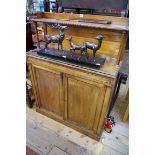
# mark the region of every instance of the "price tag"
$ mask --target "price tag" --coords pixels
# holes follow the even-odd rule
[[[83,14],[80,14],[80,18],[83,18]]]
[[[61,57],[66,58],[66,56],[64,55]]]

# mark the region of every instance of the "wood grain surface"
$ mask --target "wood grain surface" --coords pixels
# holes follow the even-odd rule
[[[69,67],[59,64],[55,64],[54,60],[50,62],[46,61],[46,57],[42,60],[36,57],[34,59],[34,55],[28,52],[27,57],[27,62],[29,66],[32,83],[33,88],[36,101],[36,110],[41,113],[60,122],[81,132],[97,140],[99,140],[103,128],[103,124],[111,98],[111,96],[115,80],[115,77],[111,78],[105,75],[98,75],[97,72],[91,73],[89,69],[82,71],[82,69],[76,69],[73,67]]]

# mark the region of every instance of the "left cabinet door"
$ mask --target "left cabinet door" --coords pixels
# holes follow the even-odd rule
[[[63,77],[61,72],[60,72],[37,66],[33,66],[32,69],[33,78],[35,85],[35,89],[38,102],[37,107],[37,111],[42,113],[50,117],[53,117],[59,119],[63,119]]]

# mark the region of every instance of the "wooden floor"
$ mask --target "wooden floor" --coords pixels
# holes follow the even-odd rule
[[[27,127],[26,134],[27,142],[27,146],[36,152],[40,155],[128,155],[129,153],[129,125],[128,121],[125,123],[122,122],[123,115],[125,111],[125,109],[127,105],[124,100],[125,90],[125,86],[123,85],[122,84],[120,93],[115,106],[111,114],[111,115],[115,117],[116,124],[113,128],[113,132],[109,134],[104,131],[101,139],[100,142],[98,142],[66,126],[36,112],[35,113],[35,108],[31,109],[27,107],[27,116],[26,123]]]

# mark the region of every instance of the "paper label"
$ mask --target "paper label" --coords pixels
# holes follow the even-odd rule
[[[80,14],[80,17],[83,18],[83,14]]]

